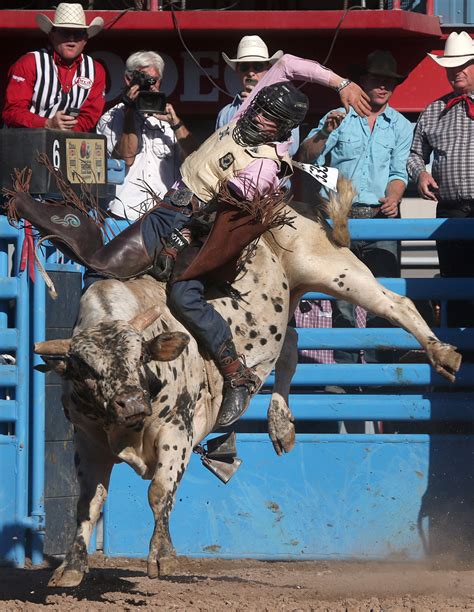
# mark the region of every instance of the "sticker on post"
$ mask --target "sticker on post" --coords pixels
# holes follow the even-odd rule
[[[338,169],[332,167],[308,164],[292,161],[293,166],[311,175],[316,180],[328,189],[337,192],[337,181],[339,172]]]

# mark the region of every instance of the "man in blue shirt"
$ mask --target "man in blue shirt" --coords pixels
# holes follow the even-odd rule
[[[222,52],[222,56],[227,65],[235,71],[241,83],[241,92],[236,95],[231,103],[222,108],[217,116],[216,125],[217,130],[231,121],[245,99],[259,81],[268,71],[273,64],[283,55],[283,51],[279,50],[270,57],[267,46],[263,40],[258,36],[253,35],[251,36],[244,36],[239,43],[236,58],[232,59]],[[292,142],[289,148],[289,154],[292,158],[296,153],[299,146],[299,127],[292,129]]]
[[[299,161],[323,165],[329,156],[331,166],[338,168],[345,177],[351,179],[357,192],[352,208],[351,218],[374,218],[399,217],[399,207],[408,179],[406,166],[412,140],[412,124],[388,104],[395,88],[405,77],[397,73],[397,64],[392,54],[387,51],[377,50],[368,55],[366,67],[359,67],[356,79],[370,99],[371,111],[368,117],[359,117],[351,108],[347,116],[343,108],[332,110],[322,118],[317,128],[312,130],[302,145],[296,157]],[[400,276],[399,259],[399,242],[390,240],[353,241],[350,248],[369,268],[376,277],[396,277]],[[356,327],[355,309],[351,304],[338,300],[333,303],[333,327]],[[356,363],[360,352],[334,350],[334,360],[339,363]],[[394,359],[384,352],[370,350],[365,352],[365,362],[388,362]],[[391,326],[388,322],[367,313],[367,327],[382,327]]]

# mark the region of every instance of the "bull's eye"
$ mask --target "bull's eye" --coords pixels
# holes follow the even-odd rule
[[[92,366],[81,357],[75,354],[73,357],[74,364],[79,371],[82,377],[92,377],[96,379],[104,378],[103,377],[100,372],[99,372]]]

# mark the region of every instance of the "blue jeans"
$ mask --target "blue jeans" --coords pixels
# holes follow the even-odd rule
[[[400,277],[400,241],[383,240],[379,241],[365,241],[361,240],[351,242],[351,250],[370,270],[375,277]],[[355,306],[343,300],[336,300],[332,303],[333,319],[333,328],[357,328]],[[399,352],[391,350],[380,350],[370,349],[365,351],[365,362],[370,363],[392,363],[397,360],[396,356]],[[338,363],[355,363],[359,361],[360,354],[358,350],[353,351],[336,349],[334,353],[334,360]],[[387,320],[368,312],[366,328],[379,328],[394,327]]]
[[[213,358],[217,357],[222,346],[227,340],[232,338],[232,334],[228,324],[216,310],[205,300],[204,295],[206,287],[202,278],[174,282],[170,287],[168,298],[168,306],[173,313],[193,335],[200,345],[204,347]]]

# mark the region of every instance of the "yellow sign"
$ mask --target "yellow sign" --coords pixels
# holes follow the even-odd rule
[[[85,138],[75,138],[66,138],[66,156],[67,178],[71,184],[78,184],[82,183],[95,184],[106,184],[106,162],[105,141],[101,139]]]

